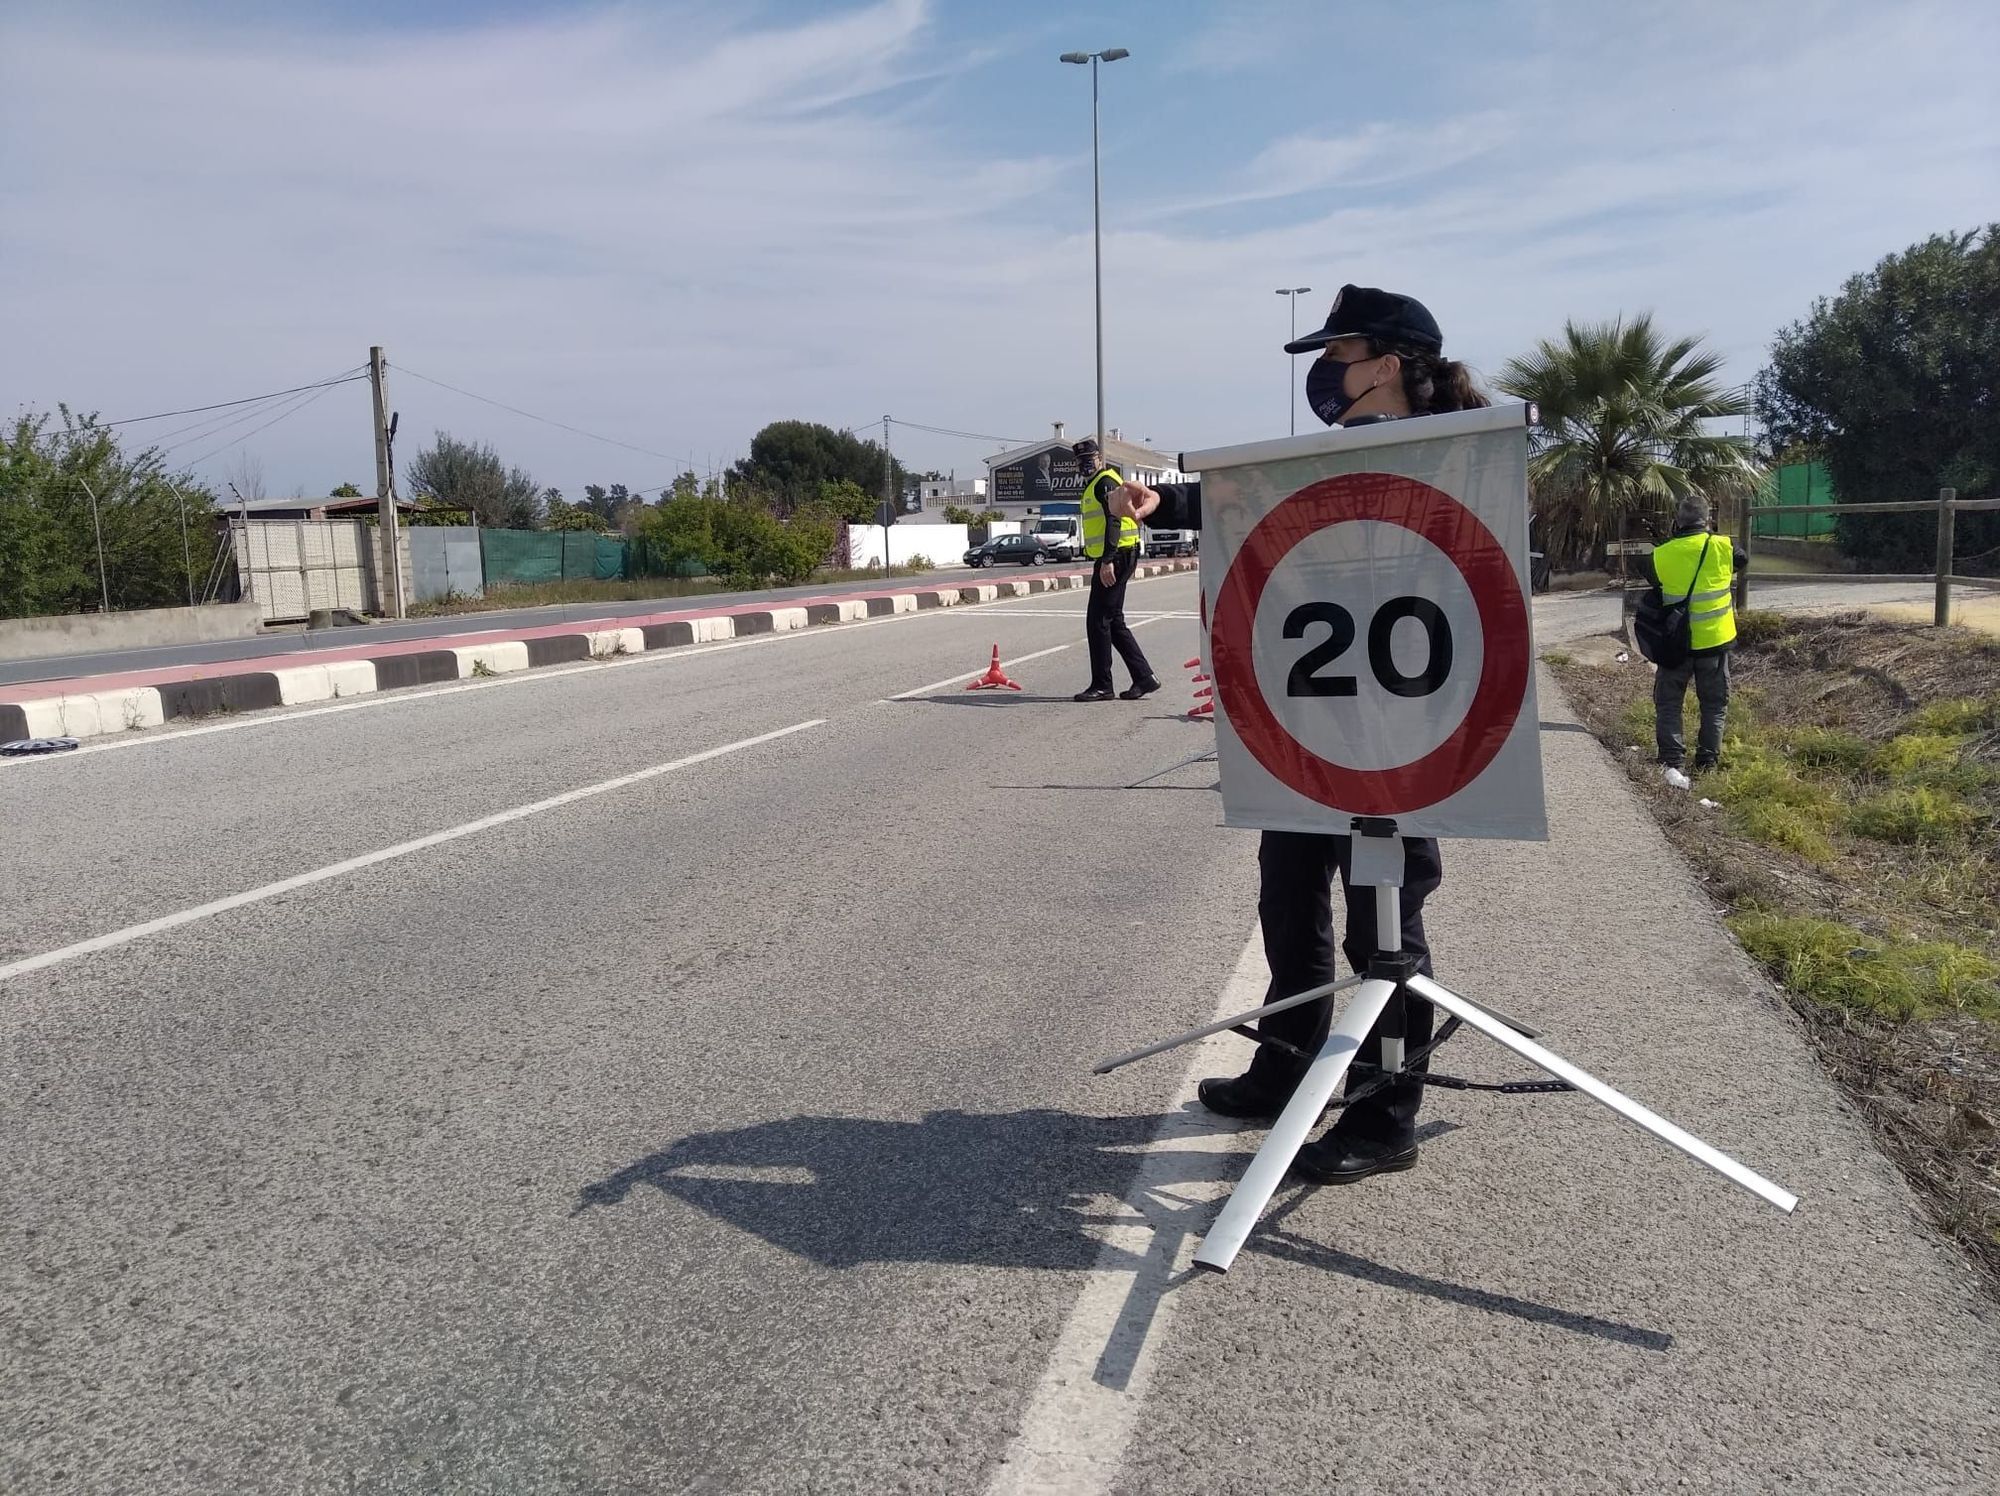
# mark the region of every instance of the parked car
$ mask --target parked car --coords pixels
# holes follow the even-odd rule
[[[964,561],[969,567],[983,568],[1005,563],[1025,565],[1045,564],[1052,558],[1050,548],[1037,536],[1010,534],[995,537],[965,552]]]
[[[1174,529],[1149,530],[1144,531],[1144,552],[1147,557],[1166,556],[1182,557],[1196,554],[1198,547],[1198,532],[1192,530]]]

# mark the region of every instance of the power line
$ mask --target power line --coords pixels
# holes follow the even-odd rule
[[[138,417],[98,423],[108,427],[142,423],[176,416],[194,414],[261,402],[310,390],[330,387],[337,384],[355,381],[366,377],[365,373],[356,372],[360,365],[343,371],[338,375],[316,383],[225,402],[164,412]]]
[[[298,393],[249,408],[218,420],[199,422],[192,427],[182,429],[191,433],[178,440],[155,446],[153,450],[162,460],[189,446],[202,445],[229,430],[261,419],[281,409],[297,406],[301,402],[319,398],[325,391],[308,388]]]
[[[1010,446],[1027,445],[1027,439],[999,436],[939,427],[890,418],[890,424],[935,434],[985,442],[996,442]]]
[[[247,419],[254,420],[261,411],[272,409],[278,403],[297,394],[333,384],[358,381],[365,378],[365,373],[348,377],[353,372],[344,370],[297,390],[280,392],[249,403],[249,409],[218,417],[206,416],[153,437],[155,447],[167,451],[202,441]]]
[[[424,375],[404,365],[395,365],[398,372],[469,398],[500,408],[516,415],[610,445],[676,462],[682,460],[674,455],[608,437],[492,399]]]
[[[245,441],[322,399],[332,386],[325,386],[304,398],[302,403],[295,402],[269,421],[221,445],[182,465],[190,469],[202,462]]]

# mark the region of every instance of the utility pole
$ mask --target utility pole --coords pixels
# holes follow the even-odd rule
[[[393,593],[390,616],[400,619],[406,616],[405,596],[401,564],[398,516],[394,497],[390,454],[391,428],[386,399],[384,353],[379,345],[370,348],[369,371],[372,389],[375,445],[378,485],[378,529],[387,550],[387,568]]]

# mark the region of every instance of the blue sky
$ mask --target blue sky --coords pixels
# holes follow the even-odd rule
[[[1089,79],[1056,54],[1124,45],[1134,55],[1103,70],[1108,424],[1173,450],[1255,438],[1286,429],[1285,285],[1311,285],[1304,322],[1346,281],[1404,289],[1433,307],[1452,352],[1488,372],[1564,321],[1652,310],[1670,329],[1708,334],[1738,382],[1756,373],[1772,334],[1853,273],[1929,233],[2000,219],[2000,6],[1952,1],[1597,4],[1534,0],[1360,6],[1306,0],[984,5],[948,0],[835,3],[551,5],[516,0],[187,5],[15,0],[0,21],[0,411],[67,403],[114,419],[291,386],[361,363],[371,342],[387,346],[406,454],[438,428],[481,440],[572,496],[587,482],[649,485],[735,457],[768,419],[905,420],[1015,438],[1092,424]],[[343,386],[262,432],[254,421],[172,454],[215,479],[249,456],[273,494],[373,481],[365,386]],[[898,430],[898,454],[920,465],[974,472],[993,444]],[[643,454],[535,423],[416,379],[418,373],[647,450]]]

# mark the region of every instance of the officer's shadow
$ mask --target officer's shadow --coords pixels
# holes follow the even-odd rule
[[[1106,1386],[1124,1387],[1164,1297],[1208,1276],[1188,1267],[1188,1256],[1263,1137],[1192,1108],[1169,1116],[1095,1117],[1047,1109],[991,1114],[939,1110],[916,1122],[850,1117],[798,1117],[686,1137],[582,1189],[577,1210],[616,1206],[640,1185],[655,1188],[806,1260],[834,1269],[886,1261],[1129,1272],[1133,1280],[1095,1372]],[[1284,1221],[1312,1192],[1300,1190],[1267,1219],[1245,1250],[1315,1265],[1388,1288],[1651,1349],[1665,1349],[1671,1338],[1658,1332],[1406,1272],[1317,1246],[1284,1229]]]

